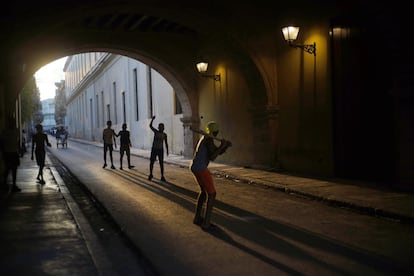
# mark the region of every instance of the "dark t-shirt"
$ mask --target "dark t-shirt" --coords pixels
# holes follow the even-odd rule
[[[122,145],[126,146],[129,146],[130,144],[130,132],[126,130],[123,130],[119,131],[119,132],[117,136],[120,136],[120,143],[122,147]]]
[[[33,147],[35,147],[35,151],[38,152],[45,151],[45,145],[49,143],[47,135],[43,133],[37,133],[33,135],[32,139]]]
[[[196,172],[198,172],[207,169],[209,163],[212,159],[212,154],[218,149],[214,142],[212,138],[209,138],[205,136],[202,136],[199,140],[192,160],[190,163],[190,167],[191,171]]]
[[[154,132],[154,137],[152,147],[154,149],[163,149],[163,144],[167,139],[167,134],[163,132],[161,132],[157,130],[153,130]]]

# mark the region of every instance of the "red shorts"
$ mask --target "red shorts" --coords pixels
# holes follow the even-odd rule
[[[215,193],[216,192],[213,179],[209,170],[207,169],[194,173],[194,174],[199,185],[201,189],[209,194]]]

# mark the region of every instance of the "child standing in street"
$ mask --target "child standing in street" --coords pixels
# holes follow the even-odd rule
[[[130,137],[130,133],[127,129],[127,124],[125,123],[123,123],[122,128],[122,130],[115,136],[120,137],[120,169],[123,170],[123,165],[122,167],[124,153],[126,153],[128,165],[129,170],[135,166],[131,166],[130,159],[130,147],[132,146],[131,144]]]
[[[106,159],[107,161],[107,153],[109,149],[109,153],[111,164],[111,168],[115,170],[115,167],[113,163],[113,151],[114,145],[116,149],[116,138],[115,140],[116,135],[114,131],[111,127],[112,125],[112,121],[108,120],[107,123],[107,129],[106,127],[103,131],[104,152],[104,163],[103,168],[106,168],[107,164]]]
[[[31,160],[35,159],[34,158],[33,153],[35,153],[36,160],[37,164],[39,167],[39,171],[37,176],[37,180],[38,180],[40,184],[45,184],[45,182],[43,176],[43,169],[45,165],[45,157],[46,153],[45,148],[45,144],[49,147],[51,147],[51,143],[49,142],[47,134],[43,133],[43,128],[41,124],[37,124],[35,128],[36,128],[37,133],[33,135],[32,140],[32,145]]]
[[[155,118],[155,116],[153,116],[149,125],[151,129],[154,133],[154,137],[151,151],[150,160],[150,174],[147,180],[151,180],[153,177],[153,168],[155,161],[158,156],[158,160],[160,165],[161,177],[161,181],[166,181],[164,175],[164,150],[163,152],[164,147],[163,145],[165,142],[166,152],[168,157],[169,153],[167,138],[167,134],[164,131],[164,124],[159,122],[158,129],[153,128],[153,122]]]
[[[230,141],[222,139],[219,148],[214,143],[213,137],[216,137],[219,131],[219,127],[217,123],[212,121],[207,124],[206,129],[207,135],[203,135],[199,140],[192,160],[190,163],[190,169],[194,175],[196,181],[199,186],[200,190],[198,197],[193,223],[201,226],[203,230],[208,230],[212,225],[210,221],[216,195],[216,191],[213,179],[208,168],[209,162],[215,160],[217,156],[223,154],[226,150],[226,149],[232,145]],[[204,216],[202,214],[202,209],[207,198],[207,201]]]

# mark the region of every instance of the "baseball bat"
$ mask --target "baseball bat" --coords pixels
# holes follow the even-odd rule
[[[190,130],[196,133],[209,137],[213,139],[221,142],[223,140],[225,139],[223,139],[219,138],[212,135],[208,134],[204,131],[200,129],[194,129],[194,128],[190,126]],[[230,140],[229,142],[231,143]]]

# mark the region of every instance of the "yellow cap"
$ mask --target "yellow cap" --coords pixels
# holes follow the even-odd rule
[[[218,132],[219,130],[219,126],[215,121],[211,121],[207,123],[206,128],[206,133],[210,135],[214,133],[214,132]]]

